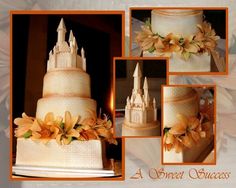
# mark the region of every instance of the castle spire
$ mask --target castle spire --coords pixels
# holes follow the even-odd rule
[[[58,38],[57,43],[60,44],[65,41],[65,37],[66,29],[63,18],[62,18],[57,29],[58,34]]]
[[[147,79],[145,76],[143,88],[144,90],[144,98],[147,108],[149,105],[150,99],[148,89],[148,84]]]
[[[74,31],[70,30],[69,39],[70,45],[72,42],[74,37],[73,32]]]
[[[72,42],[75,48],[76,53],[78,49],[78,46],[75,38],[74,36]]]
[[[134,78],[134,82],[133,93],[137,93],[142,94],[141,85],[141,80],[142,74],[140,68],[139,63],[137,63],[133,76]]]

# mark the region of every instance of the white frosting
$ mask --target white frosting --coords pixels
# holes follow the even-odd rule
[[[71,69],[67,70],[63,69],[64,70],[60,70],[47,72],[44,78],[43,91],[43,97],[51,95],[73,96],[88,97],[89,99],[91,95],[90,86],[90,79],[89,75],[85,72],[79,69]]]
[[[197,115],[199,111],[199,103],[197,93],[193,90],[191,88],[191,91],[187,89],[184,87],[177,89],[175,88],[177,87],[170,87],[166,86],[165,88],[164,86],[164,92],[163,97],[164,95],[163,116],[163,126],[166,127],[171,127],[180,121],[177,119],[177,115],[180,114],[187,116],[187,117],[192,116],[197,116]],[[167,98],[164,93],[167,92],[167,96],[173,96],[172,98],[170,97]],[[191,92],[188,95],[187,92]]]
[[[189,94],[193,91],[193,89],[189,87],[173,87],[165,86],[167,87],[163,87],[164,97],[164,99],[168,99],[169,98],[174,99],[172,98],[177,98],[185,96]]]
[[[173,52],[171,56],[169,59],[169,71],[172,72],[210,72],[211,70],[211,57],[208,53],[204,53],[199,55],[193,53],[187,61],[181,58],[178,54],[174,53]],[[143,54],[144,57],[160,57],[161,55],[155,52],[151,53],[147,52],[149,51],[144,51]]]
[[[96,101],[92,99],[88,98],[72,97],[57,96],[53,97],[50,97],[42,98],[38,101],[37,106],[36,117],[42,119],[44,119],[45,115],[49,112],[53,112],[55,116],[60,116],[64,117],[65,113],[65,111],[69,111],[70,112],[72,116],[78,116],[78,115],[83,119],[87,117],[93,117],[94,114],[96,114]],[[95,113],[90,114],[91,111]]]
[[[160,10],[153,10],[151,13],[151,23],[152,31],[159,34],[164,37],[170,33],[183,36],[183,37],[195,34],[198,31],[197,26],[198,24],[202,24],[202,19],[203,21],[202,15],[202,11],[184,10],[164,10],[164,12],[161,8]]]
[[[16,165],[38,166],[53,167],[77,168],[94,168],[99,169],[103,168],[102,155],[102,144],[100,140],[79,141],[75,140],[68,145],[58,145],[55,139],[50,140],[47,144],[43,144],[42,142],[34,141],[30,139],[18,138],[17,141],[17,146]]]

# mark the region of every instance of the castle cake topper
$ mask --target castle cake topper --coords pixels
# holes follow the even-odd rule
[[[82,46],[81,51],[81,55],[80,57],[77,53],[78,49],[78,45],[77,44],[76,39],[73,34],[72,30],[70,30],[69,41],[65,41],[65,35],[67,31],[64,22],[63,18],[62,18],[57,29],[58,35],[57,41],[55,46],[52,48],[54,49],[49,52],[49,59],[47,63],[47,71],[48,71],[60,68],[79,68],[83,70],[84,71],[86,71],[86,63],[85,52]]]
[[[157,120],[156,113],[157,115],[156,101],[154,97],[152,102],[151,102],[148,89],[148,84],[147,79],[145,76],[143,87],[144,95],[141,88],[141,82],[142,74],[139,65],[139,63],[137,63],[133,76],[134,78],[134,86],[132,92],[131,98],[127,97],[127,102],[125,110],[125,115],[126,121],[133,123],[138,123],[140,124],[152,122]]]
[[[156,99],[151,100],[149,93],[148,84],[147,78],[145,76],[144,80],[143,89],[141,87],[141,83],[142,73],[140,69],[139,63],[137,63],[133,76],[134,78],[134,84],[131,97],[128,96],[126,101],[125,112],[125,119],[122,130],[122,134],[128,136],[144,136],[157,135],[159,131],[157,117],[157,112]]]

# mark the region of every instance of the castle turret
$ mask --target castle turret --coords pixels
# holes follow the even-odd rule
[[[137,63],[133,76],[134,77],[134,81],[133,94],[142,94],[141,85],[141,79],[142,75],[139,65],[139,63]]]
[[[64,22],[63,18],[62,18],[57,29],[58,35],[57,44],[59,45],[65,41],[66,28]]]
[[[148,106],[149,108],[150,99],[148,89],[148,84],[147,79],[145,76],[143,88],[144,92],[144,100],[147,108]]]

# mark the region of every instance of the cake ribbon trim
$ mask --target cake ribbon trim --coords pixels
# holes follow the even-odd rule
[[[203,138],[208,138],[211,134],[211,123],[208,119],[206,114],[202,113],[200,113],[200,117],[187,117],[181,114],[178,114],[177,117],[179,121],[171,128],[165,128],[164,130],[164,134],[163,141],[164,149],[168,151],[175,149],[175,152],[178,153],[185,149],[189,148],[189,149],[196,145]]]
[[[104,140],[112,144],[117,144],[117,142],[113,135],[112,127],[112,123],[104,113],[104,118],[95,118],[95,116],[81,120],[79,115],[75,117],[71,116],[70,112],[66,111],[65,114],[64,119],[60,116],[55,117],[52,112],[47,113],[44,120],[37,118],[31,117],[26,115],[26,113],[23,113],[21,118],[14,119],[14,123],[18,126],[15,130],[15,136],[18,138],[30,138],[33,140],[37,140],[41,141],[46,144],[52,139],[56,139],[57,143],[60,145],[62,144],[67,145],[71,143],[74,139],[83,141],[90,140]]]
[[[201,25],[197,25],[198,31],[195,35],[192,35],[185,37],[171,33],[165,36],[162,36],[157,33],[153,33],[151,26],[150,21],[147,21],[144,26],[141,26],[143,31],[136,32],[137,34],[135,39],[143,51],[147,51],[151,53],[155,51],[161,55],[161,56],[165,56],[170,57],[173,52],[175,52],[178,54],[186,61],[190,58],[192,54],[201,54],[206,52],[209,54],[216,52],[215,49],[217,45],[217,41],[221,37],[217,36],[215,31],[212,27],[211,24],[206,21],[204,21]]]

